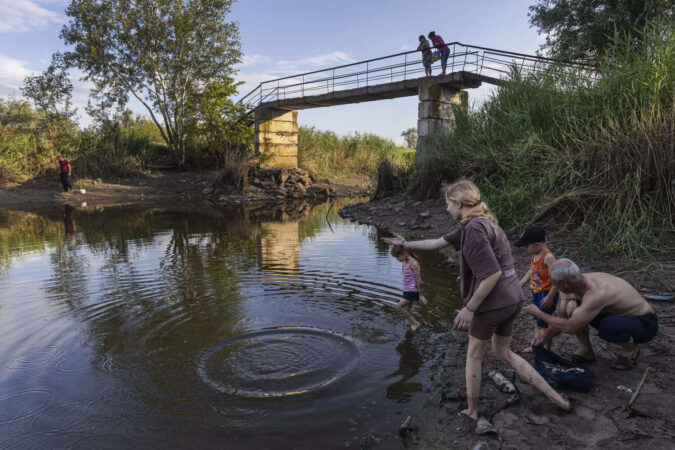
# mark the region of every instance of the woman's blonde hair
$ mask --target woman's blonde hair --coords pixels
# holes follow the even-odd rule
[[[468,180],[461,180],[452,184],[444,186],[445,195],[446,201],[451,200],[457,201],[463,206],[472,207],[462,218],[460,222],[463,227],[473,218],[483,218],[497,224],[497,219],[491,214],[487,205],[481,201],[481,197],[479,189],[474,183]]]

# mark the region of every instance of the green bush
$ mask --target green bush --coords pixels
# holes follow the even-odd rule
[[[378,163],[387,158],[397,167],[409,167],[414,160],[415,151],[407,148],[398,146],[391,140],[376,135],[357,133],[339,137],[335,132],[317,130],[313,127],[302,127],[298,129],[298,157],[300,166],[313,172],[321,179],[326,178],[334,182],[346,181],[352,183],[356,183],[366,186],[373,186],[376,180]]]

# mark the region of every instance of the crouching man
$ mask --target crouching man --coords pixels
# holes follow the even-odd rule
[[[639,351],[638,344],[645,343],[654,338],[658,330],[657,316],[649,303],[625,280],[609,274],[600,272],[583,274],[575,263],[568,259],[560,259],[551,265],[549,273],[553,286],[558,288],[561,294],[561,300],[558,311],[558,317],[547,314],[534,305],[524,306],[523,311],[551,325],[544,334],[533,344],[540,345],[548,337],[556,333],[556,329],[568,334],[576,335],[579,346],[572,358],[574,362],[592,362],[596,358],[590,343],[588,324],[597,329],[600,339],[619,345],[619,355],[612,368],[616,370],[627,370],[635,366]]]

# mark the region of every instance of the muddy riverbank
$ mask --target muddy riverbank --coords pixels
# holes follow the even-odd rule
[[[675,370],[675,309],[671,303],[652,302],[659,317],[659,336],[642,347],[637,367],[624,373],[611,370],[615,349],[603,343],[591,332],[591,340],[599,360],[589,366],[594,375],[594,389],[588,394],[562,391],[575,400],[576,408],[572,414],[561,413],[543,396],[517,378],[515,383],[520,392],[520,400],[514,404],[508,404],[509,396],[499,391],[485,375],[496,367],[511,379],[514,375],[489,352],[484,361],[480,407],[481,415],[489,417],[497,432],[478,436],[474,429],[475,425],[457,414],[465,405],[465,388],[464,375],[465,345],[460,346],[460,353],[443,353],[436,367],[434,388],[430,390],[424,413],[416,419],[419,430],[415,438],[419,443],[419,448],[435,449],[456,448],[473,448],[482,440],[486,448],[548,448],[555,449],[600,448],[625,449],[641,447],[652,448],[675,448],[675,420],[670,413],[675,400],[672,374]],[[441,199],[423,202],[400,197],[380,201],[351,205],[339,211],[343,217],[414,239],[437,238],[454,227]],[[626,278],[645,294],[667,293],[675,284],[674,274],[665,270],[646,270],[641,262],[629,261],[612,255],[590,254],[584,250],[581,239],[573,234],[550,231],[550,246],[558,257],[569,257],[578,262],[583,271],[605,271]],[[531,338],[533,325],[531,317],[521,316],[517,323],[512,348],[533,364],[533,357],[522,352]],[[576,348],[576,339],[563,334],[554,340],[553,350],[561,355],[572,353]],[[647,366],[652,369],[631,413],[626,405],[633,394],[622,387],[635,391]],[[528,257],[523,249],[513,248],[517,271],[522,275],[528,268]],[[448,331],[459,343],[468,341],[466,333]],[[505,230],[512,241],[518,236],[517,230]],[[445,256],[453,258],[452,252],[448,251]]]
[[[369,195],[368,189],[331,183],[326,180],[313,180],[307,175],[302,182],[297,174],[283,174],[272,171],[265,171],[250,174],[248,188],[243,194],[236,191],[235,186],[225,186],[215,183],[218,171],[166,171],[151,173],[138,177],[96,180],[72,177],[73,191],[64,194],[58,178],[38,177],[0,189],[0,207],[33,206],[42,206],[64,204],[80,204],[84,202],[100,205],[109,205],[163,201],[173,199],[180,201],[207,200],[215,203],[276,202],[301,199],[316,200],[337,197],[360,197]]]

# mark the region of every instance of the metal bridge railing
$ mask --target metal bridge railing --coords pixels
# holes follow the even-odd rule
[[[240,99],[240,103],[248,104],[251,110],[265,102],[331,93],[342,90],[370,86],[421,77],[425,74],[420,51],[415,50],[319,70],[299,74],[262,82],[253,90]],[[553,65],[562,65],[592,71],[593,67],[582,63],[561,61],[537,56],[463,44],[458,42],[446,43],[450,48],[450,55],[448,59],[446,74],[461,71],[474,73],[501,80],[507,79],[515,67],[521,74],[531,74],[548,68]],[[438,75],[440,70],[440,63],[433,66],[434,70]]]

